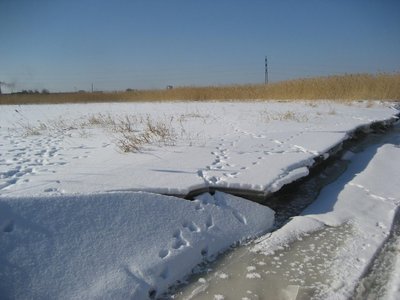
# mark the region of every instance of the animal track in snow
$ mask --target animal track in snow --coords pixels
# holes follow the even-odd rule
[[[223,173],[224,176],[230,178],[237,178],[237,175],[241,173],[238,172],[233,172],[229,173]]]
[[[200,211],[204,210],[204,208],[201,201],[197,199],[193,201],[195,204],[195,210]]]
[[[212,177],[208,177],[207,179],[209,183],[217,184],[218,183],[221,181],[220,177],[214,176],[210,176]]]
[[[237,220],[241,223],[245,225],[247,224],[247,221],[246,217],[239,212],[235,210],[232,210],[232,213]]]
[[[16,184],[25,183],[31,181],[26,177],[36,173],[51,172],[43,166],[60,166],[68,163],[64,161],[59,152],[61,149],[60,145],[62,139],[55,137],[32,136],[24,137],[13,136],[5,139],[9,145],[4,144],[2,145],[9,148],[9,150],[2,153],[2,160],[0,160],[0,167],[3,166],[4,171],[0,173],[0,190],[12,188],[11,187]]]
[[[207,218],[206,223],[206,228],[209,229],[213,227],[214,225],[214,221],[212,216],[210,214]]]
[[[179,228],[173,235],[173,236],[175,239],[172,245],[172,248],[176,250],[182,248],[180,247],[185,247],[189,245],[189,242],[183,237],[182,232]]]
[[[207,256],[208,254],[208,247],[206,247],[202,249],[200,253],[201,253],[202,256]]]
[[[163,259],[169,255],[170,253],[170,251],[165,249],[163,249],[159,251],[159,256],[162,260]]]
[[[184,221],[182,225],[185,229],[186,228],[191,232],[200,232],[200,229],[194,222],[190,221],[185,221],[185,223]]]
[[[215,150],[210,152],[214,157],[214,160],[210,164],[205,167],[205,171],[199,172],[198,171],[198,175],[203,178],[206,183],[212,185],[221,185],[225,186],[228,184],[225,182],[240,176],[240,172],[238,172],[238,169],[244,170],[248,168],[247,166],[240,168],[240,165],[236,170],[236,164],[230,162],[231,158],[230,153],[230,148],[237,143],[240,139],[240,137],[233,142],[230,140],[221,139],[221,142],[215,148]]]
[[[55,187],[51,187],[46,189],[45,188],[44,192],[49,193],[53,193],[53,194],[57,193],[58,194],[62,194],[66,192],[62,189],[60,189]]]
[[[163,269],[162,270],[159,275],[160,278],[164,279],[164,280],[168,278],[168,274],[169,272],[168,267],[166,267]]]
[[[369,196],[374,199],[382,201],[387,201],[388,199],[384,197],[377,195],[373,193],[367,188],[364,186],[360,184],[350,182],[348,185],[356,187],[361,189]]]
[[[158,253],[158,257],[163,260],[167,258],[171,253],[171,251],[178,251],[186,247],[190,246],[190,243],[183,235],[184,232],[180,229],[176,229],[172,235],[173,239],[171,246],[171,250],[165,249],[161,249]],[[195,234],[201,232],[201,228],[197,224],[192,221],[183,221],[182,224],[182,229],[186,229],[189,234]],[[205,227],[207,230],[213,227],[214,225],[213,219],[211,215],[206,218]],[[168,276],[168,269],[167,267],[161,271],[159,275],[162,278],[166,279]],[[204,209],[202,204],[200,200],[194,200],[197,201],[196,205],[196,209]],[[205,256],[208,250],[207,248]]]
[[[3,225],[2,231],[6,233],[9,233],[13,231],[15,226],[13,220],[8,220],[7,222],[6,220],[4,227]]]

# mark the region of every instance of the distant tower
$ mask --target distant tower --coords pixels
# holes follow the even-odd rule
[[[266,55],[265,58],[265,84],[268,84],[268,60]]]

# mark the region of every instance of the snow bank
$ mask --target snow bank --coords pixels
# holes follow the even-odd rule
[[[269,230],[273,222],[273,212],[265,207],[223,194],[203,195],[193,202],[138,191],[186,195],[192,190],[211,187],[245,189],[267,193],[278,190],[284,185],[308,174],[308,168],[318,158],[350,136],[355,129],[379,121],[391,119],[398,112],[387,104],[376,102],[372,106],[363,102],[346,105],[328,102],[270,102],[176,103],[124,103],[0,106],[0,295],[12,298],[82,299],[99,297],[116,299],[156,297],[189,272],[197,264],[236,242]],[[370,228],[378,245],[390,225],[392,202],[397,199],[399,183],[385,187],[368,179],[374,176],[386,181],[399,179],[393,165],[381,167],[379,160],[366,177],[347,186],[335,186],[331,192],[342,195],[338,201],[328,193],[303,216],[294,219],[287,227],[274,233],[270,240],[281,246],[290,232],[293,239],[305,231],[353,221],[362,228]],[[137,153],[122,153],[116,146],[114,133],[89,120],[99,116],[119,120],[128,115],[134,120],[156,120],[162,122],[176,134],[175,142],[167,145],[150,143]],[[379,150],[377,158],[386,155],[399,156],[395,148],[386,147]],[[371,247],[359,254],[368,257],[372,255]],[[357,209],[365,199],[366,209]],[[386,187],[397,193],[386,195]],[[344,196],[355,199],[350,205]],[[371,221],[361,214],[366,213]]]
[[[387,285],[386,296],[388,300],[395,300],[399,298],[400,294],[400,254],[399,256],[400,248],[400,240],[398,237],[393,249],[394,247],[393,252],[394,252],[391,257],[392,258],[393,270],[395,270],[391,275],[388,281]]]
[[[315,202],[302,212],[301,216],[296,217],[280,229],[258,240],[258,244],[251,250],[268,255],[281,248],[287,246],[292,242],[302,236],[321,229],[325,226],[340,226],[346,223],[352,225],[353,233],[351,239],[347,240],[335,258],[334,266],[331,272],[332,279],[330,288],[322,298],[327,299],[347,299],[351,296],[358,281],[363,275],[376,254],[389,235],[395,213],[400,203],[400,169],[398,163],[400,156],[399,140],[397,136],[396,144],[387,144],[379,147],[371,146],[365,151],[356,155],[348,154],[343,157],[351,160],[348,170],[333,183],[324,188]]]
[[[237,242],[263,233],[271,229],[274,219],[274,212],[268,208],[240,198],[217,192],[214,196],[207,194],[192,202],[172,197],[138,192],[140,193],[117,193],[44,197],[14,198],[0,197],[0,294],[3,299],[139,299],[154,298],[166,291],[168,287],[184,277],[198,264]]]
[[[388,104],[376,102],[372,105],[357,102],[347,105],[331,102],[268,102],[202,103],[195,102],[169,103],[123,103],[2,106],[0,112],[0,195],[14,196],[53,195],[76,193],[96,193],[112,191],[143,191],[175,195],[187,195],[190,191],[212,187],[250,190],[265,194],[279,190],[281,186],[308,174],[307,168],[314,164],[315,160],[350,136],[356,128],[368,126],[371,122],[391,119],[397,112]],[[175,134],[175,142],[167,144],[149,143],[138,153],[123,153],[116,147],[116,134],[99,125],[98,119],[123,120],[127,115],[131,117],[133,130],[139,130],[147,118],[161,122]]]

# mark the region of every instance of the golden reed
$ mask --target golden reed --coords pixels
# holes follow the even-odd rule
[[[0,104],[41,104],[103,102],[126,102],[159,101],[200,101],[217,100],[221,101],[232,100],[304,100],[314,100],[325,99],[342,101],[361,100],[400,100],[400,74],[365,74],[351,74],[332,76],[291,80],[267,84],[259,84],[216,86],[196,87],[192,86],[178,87],[172,89],[146,90],[138,90],[122,92],[66,93],[38,94],[6,94],[0,95]]]

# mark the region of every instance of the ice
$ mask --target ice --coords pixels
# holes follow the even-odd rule
[[[400,214],[399,210],[396,217],[395,222],[388,240],[382,248],[377,252],[374,260],[370,265],[370,267],[367,272],[358,285],[355,294],[353,298],[357,300],[364,299],[398,299],[400,294],[399,285],[399,260],[400,238],[400,221],[398,218]]]
[[[293,242],[288,246],[276,251],[273,255],[266,255],[251,251],[249,251],[253,245],[243,246],[225,255],[209,268],[213,270],[201,275],[205,283],[200,292],[196,284],[190,284],[180,290],[174,295],[174,299],[189,299],[204,300],[209,299],[209,294],[223,293],[228,299],[240,299],[246,297],[250,299],[322,299],[320,292],[330,287],[332,281],[329,275],[329,271],[335,256],[335,251],[341,247],[351,233],[351,226],[346,225],[341,227],[333,228],[326,227],[320,230]],[[228,274],[227,278],[221,279],[220,273]],[[193,293],[194,289],[198,291],[195,296]],[[246,290],[251,292],[246,296]]]
[[[184,196],[195,190],[207,191],[211,188],[242,189],[264,194],[269,194],[306,175],[315,161],[329,156],[328,151],[350,137],[359,128],[367,129],[372,121],[393,120],[396,113],[391,104],[378,102],[372,107],[363,102],[344,104],[320,101],[312,105],[302,102],[211,102],[66,104],[56,105],[2,105],[0,111],[0,285],[0,295],[10,298],[81,299],[103,298],[122,299],[133,298],[137,299],[156,298],[191,272],[196,265],[212,258],[232,245],[271,230],[274,218],[273,210],[217,191],[214,196],[205,192],[192,202],[160,194]],[[284,227],[260,242],[261,252],[276,253],[294,241],[302,241],[305,232],[317,232],[328,226],[339,226],[350,221],[361,237],[339,257],[360,274],[390,229],[394,206],[398,205],[397,174],[392,163],[398,156],[398,148],[389,145],[370,151],[359,161],[347,155],[353,165],[349,177],[340,181],[303,215],[295,218]],[[131,132],[141,132],[144,120],[152,120],[170,126],[175,139],[166,143],[150,141],[135,153],[123,153],[118,146],[116,133],[111,128],[92,121],[95,116],[105,116],[116,122],[127,117],[138,121]],[[254,284],[267,276],[260,269],[273,264],[258,261],[251,264],[252,270],[243,269],[245,277]],[[337,289],[345,296],[358,275],[344,273],[335,277]],[[283,291],[287,297],[296,297],[298,282],[289,282]],[[207,289],[209,282],[202,280],[192,294],[197,296]],[[218,279],[226,282],[234,278],[233,274],[220,271]],[[276,257],[274,272],[282,269],[283,257]],[[226,293],[220,292],[209,296],[216,298],[227,297]],[[251,298],[252,288],[240,296]],[[344,255],[355,252],[362,245],[357,257]],[[349,197],[355,200],[351,204],[342,199]],[[345,275],[349,277],[348,283],[343,283]]]
[[[396,211],[398,216],[400,170],[398,166],[400,138],[398,125],[393,132],[388,134],[378,142],[364,145],[363,151],[354,152],[343,157],[349,160],[346,171],[332,183],[323,188],[316,200],[298,216],[294,217],[285,225],[279,229],[263,236],[252,244],[242,247],[220,259],[204,277],[208,286],[193,299],[207,299],[207,293],[215,293],[226,291],[226,297],[245,297],[243,290],[250,290],[255,297],[270,299],[280,298],[285,299],[362,299],[371,298],[395,299],[399,298],[399,282],[398,219],[394,230],[392,226]],[[192,289],[190,285],[181,290],[175,295],[176,299],[185,299]],[[367,277],[363,278],[375,260],[377,265]],[[389,234],[395,230],[393,241],[386,242]],[[223,280],[217,275],[221,273],[227,274],[228,278]],[[379,253],[384,244],[384,250]]]
[[[317,200],[302,212],[301,216],[295,217],[286,225],[271,234],[260,239],[258,244],[253,247],[253,251],[269,255],[288,246],[296,240],[307,234],[320,230],[326,226],[338,227],[350,223],[354,231],[351,237],[337,252],[334,265],[330,269],[332,280],[332,287],[325,290],[324,299],[346,299],[351,296],[360,279],[366,271],[375,254],[382,246],[389,234],[400,199],[400,170],[396,162],[400,156],[398,144],[385,144],[370,147],[357,155],[346,155],[346,159],[351,159],[348,169],[339,179],[322,190]]]

